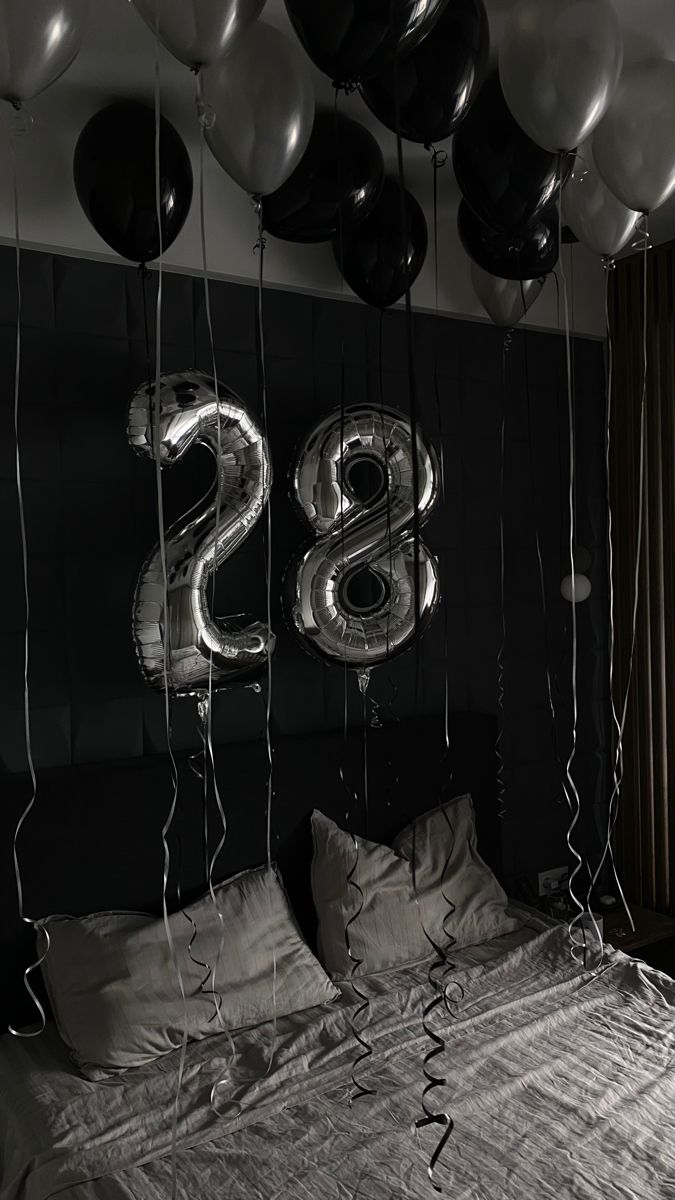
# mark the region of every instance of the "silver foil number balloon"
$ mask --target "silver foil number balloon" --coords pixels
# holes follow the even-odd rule
[[[30,100],[48,87],[68,69],[80,50],[89,14],[89,0],[0,0],[0,97],[15,104]]]
[[[164,687],[165,638],[169,689],[176,696],[206,689],[212,660],[212,684],[215,689],[263,666],[274,642],[266,624],[252,619],[248,624],[212,618],[207,587],[211,576],[246,540],[260,517],[269,496],[271,468],[266,440],[239,398],[231,390],[200,372],[187,371],[161,376],[159,394],[159,457],[163,468],[180,460],[198,443],[208,447],[216,461],[216,481],[204,501],[168,530],[165,537],[168,607],[166,611],[160,546],[154,548],[141,569],[133,605],[133,634],[141,669],[148,684]],[[130,405],[128,435],[132,447],[142,455],[155,459],[155,387],[147,384],[136,392]]]
[[[352,406],[321,419],[302,445],[291,477],[294,500],[318,538],[288,570],[288,596],[293,625],[307,649],[322,659],[359,670],[373,667],[408,648],[415,635],[415,550],[412,526],[414,511],[413,482],[413,452],[417,455],[419,487],[418,509],[420,525],[426,521],[438,500],[439,470],[436,455],[418,431],[415,451],[409,421],[397,410]],[[422,542],[418,542],[419,630],[426,628],[438,605],[440,592],[437,561]]]

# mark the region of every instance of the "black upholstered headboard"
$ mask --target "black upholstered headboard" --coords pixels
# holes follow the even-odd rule
[[[164,757],[53,770],[40,775],[36,804],[23,829],[19,844],[27,915],[34,919],[56,912],[78,915],[107,908],[161,912],[163,865],[161,831],[172,799],[170,762]],[[430,721],[392,725],[367,732],[370,785],[368,836],[385,841],[410,820],[445,797],[471,791],[475,800],[480,852],[499,875],[501,864],[500,823],[497,818],[494,716],[454,713],[451,722],[451,751],[446,761],[442,726]],[[272,853],[280,868],[294,909],[308,939],[313,942],[315,919],[309,883],[310,845],[309,815],[316,806],[356,833],[365,833],[362,801],[363,751],[361,731],[354,729],[347,742],[337,732],[279,741],[275,748],[275,793],[272,817]],[[266,860],[266,751],[259,741],[217,747],[218,784],[228,823],[227,839],[213,876],[217,880]],[[26,777],[5,777],[0,815],[0,959],[2,963],[1,1026],[33,1019],[20,979],[33,954],[33,931],[18,920],[11,849],[15,823],[29,795]],[[179,796],[171,840],[170,907],[176,907],[178,877],[184,903],[205,890],[202,786],[186,758],[179,760]],[[212,796],[208,804],[212,849],[218,842],[220,823]],[[357,799],[347,791],[340,778],[340,765]]]

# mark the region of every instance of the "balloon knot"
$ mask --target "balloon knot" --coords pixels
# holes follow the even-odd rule
[[[351,95],[358,90],[358,82],[352,79],[345,80],[333,80],[332,85],[337,93],[342,92],[347,96]]]
[[[643,212],[640,216],[636,224],[635,228],[637,235],[636,240],[631,243],[631,248],[638,249],[645,251],[652,249],[651,235],[649,231],[649,216],[647,212]]]
[[[216,114],[213,108],[202,100],[198,99],[196,103],[197,111],[199,122],[203,129],[206,130],[213,128],[216,122]]]
[[[435,170],[441,169],[447,163],[448,153],[446,150],[437,148],[431,143],[424,143],[424,149],[431,154],[432,164]]]

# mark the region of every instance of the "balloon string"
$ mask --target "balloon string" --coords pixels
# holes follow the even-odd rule
[[[554,755],[557,765],[562,768],[562,763],[559,752],[557,732],[558,728],[557,712],[553,696],[553,684],[549,665],[548,610],[544,569],[538,518],[539,508],[536,483],[536,462],[529,366],[528,337],[527,330],[523,329],[523,338],[529,463],[535,542],[542,613],[544,628],[545,658],[545,668],[547,688],[547,696],[551,718],[551,732]],[[565,776],[561,782],[568,807],[571,803]],[[524,308],[525,304],[524,291],[521,283],[521,293]]]
[[[209,834],[208,811],[208,777],[206,769],[206,760],[207,754],[205,721],[200,718],[200,734],[202,750],[188,758],[188,766],[202,785],[203,833],[204,870],[205,885],[208,889],[209,867]],[[187,950],[194,963],[204,967],[207,972],[200,984],[200,992],[205,992],[207,985],[212,978],[213,968],[207,964],[195,959],[190,952],[191,940]],[[180,900],[180,865],[179,872],[178,894]],[[183,910],[183,915],[191,921],[188,913]],[[196,765],[201,758],[202,768]],[[216,1005],[215,1017],[220,1006]],[[222,999],[219,995],[219,1000],[222,1005]]]
[[[438,223],[438,173],[447,161],[447,152],[428,145],[424,147],[431,151],[432,176],[433,180],[433,225],[435,314],[438,319],[439,311]],[[445,750],[441,764],[448,759],[450,748],[449,719],[449,608],[447,596],[447,588],[445,588],[443,621],[444,629],[444,730]],[[438,351],[436,347],[434,362],[434,390],[440,449],[439,459],[440,463],[441,503],[444,511],[446,503],[444,427],[440,393]],[[440,554],[441,564],[441,578],[447,582],[448,558],[447,553],[444,549]],[[452,772],[446,784],[446,788],[452,780]]]
[[[266,663],[267,671],[267,691],[265,713],[265,731],[267,762],[266,807],[266,845],[268,880],[270,888],[270,909],[273,914],[273,900],[271,888],[272,861],[271,840],[271,829],[274,779],[271,728],[273,685],[272,656],[273,635],[272,630],[272,520],[270,487],[266,509],[266,553],[265,558],[266,604],[268,635]],[[264,262],[265,240],[264,236],[262,198],[258,197],[256,202],[258,221],[258,236],[257,247],[259,258],[257,297],[257,326],[259,350],[263,434],[266,446],[269,446],[269,432],[264,320]],[[273,1026],[270,1052],[266,1074],[271,1071],[276,1050],[277,1036],[277,958],[275,949],[273,955]],[[267,490],[266,461],[263,472],[263,491]]]
[[[181,882],[183,860],[182,855],[182,841],[179,831],[177,861],[177,905],[182,915],[191,927],[191,931],[187,946],[187,954],[192,963],[205,972],[200,984],[199,990],[203,991],[212,974],[212,970],[208,963],[198,959],[191,951],[198,933],[198,927],[191,914],[183,905]]]
[[[640,570],[644,529],[646,450],[646,416],[648,369],[648,254],[650,247],[650,238],[646,213],[640,223],[642,254],[643,317],[642,324],[642,384],[640,408],[638,509],[638,518],[634,570],[634,586],[631,639],[627,678],[618,730],[618,736],[614,762],[614,786],[610,800],[610,837],[618,818],[618,807],[624,772],[623,741],[632,681],[635,650],[636,646],[640,592]],[[629,913],[632,928],[634,929],[633,920]]]
[[[384,461],[384,470],[386,490],[386,528],[388,552],[388,580],[390,592],[390,602],[387,606],[385,636],[386,658],[389,659],[390,645],[391,595],[393,572],[393,543],[391,513],[391,485],[390,470],[391,424],[387,433],[384,397],[383,339],[384,310],[380,309],[379,314],[378,345],[378,369],[381,434],[383,443]]]
[[[345,569],[345,527],[344,510],[345,504],[344,481],[345,418],[346,398],[346,372],[344,335],[341,331],[340,352],[340,475],[339,483],[340,493],[340,550],[341,556],[340,569],[342,574]],[[348,783],[346,777],[346,770],[348,747],[348,665],[345,642],[345,652],[343,658],[343,737],[342,754],[339,770],[339,777],[351,805],[358,805],[358,800],[355,791]],[[339,190],[342,182],[342,163],[339,130],[338,103],[340,88],[336,83],[334,103],[334,130]],[[344,235],[342,206],[338,205],[338,241],[341,288],[344,289],[343,263],[344,249]],[[345,940],[348,953],[351,959],[348,930],[352,921],[345,925]],[[345,814],[347,821],[350,816],[350,807]],[[361,893],[361,908],[363,903],[363,897]],[[356,847],[358,857],[358,844]]]
[[[24,700],[23,707],[25,748],[31,783],[30,797],[17,822],[13,838],[13,858],[19,917],[23,923],[35,927],[37,921],[25,915],[22,876],[18,851],[18,842],[21,831],[36,802],[37,796],[37,782],[32,750],[29,680],[29,641],[30,617],[27,538],[23,490],[19,426],[21,364],[22,344],[21,340],[22,308],[20,219],[18,173],[14,135],[10,134],[9,140],[12,170],[16,296],[16,326],[14,392],[14,425],[16,485],[21,539],[25,620],[24,639]],[[40,1025],[37,1030],[22,1032],[8,1024],[8,1031],[16,1037],[29,1038],[37,1036],[44,1031],[46,1024],[45,1011],[30,982],[30,976],[46,959],[50,946],[50,934],[44,926],[45,948],[41,956],[22,973],[24,986],[39,1014]]]
[[[369,831],[369,783],[368,760],[368,690],[371,673],[369,667],[358,672],[358,680],[363,702],[362,709],[362,742],[363,764],[363,794],[364,816],[364,832],[367,839]]]
[[[427,1171],[431,1184],[436,1192],[443,1191],[434,1178],[437,1164],[454,1129],[454,1122],[446,1110],[431,1110],[430,1097],[435,1089],[447,1086],[448,1080],[445,1076],[435,1075],[430,1068],[434,1059],[445,1052],[446,1042],[432,1027],[430,1019],[434,1011],[443,1004],[448,1015],[452,1015],[448,994],[448,973],[456,969],[447,954],[456,941],[447,928],[447,922],[455,912],[455,906],[444,891],[444,882],[454,849],[454,831],[443,804],[441,809],[450,834],[449,847],[441,875],[441,892],[448,906],[448,910],[441,926],[447,943],[445,949],[432,938],[425,926],[420,908],[416,869],[416,841],[417,821],[413,820],[411,874],[413,893],[423,933],[436,955],[428,970],[428,979],[430,986],[436,993],[423,1009],[422,1024],[425,1034],[433,1044],[425,1056],[423,1062],[423,1075],[426,1081],[422,1096],[422,1109],[424,1115],[416,1120],[415,1126],[418,1130],[435,1126],[444,1129],[431,1155]],[[457,1000],[465,995],[462,986],[457,981]]]
[[[533,518],[540,593],[544,631],[545,655],[545,669],[547,688],[547,696],[551,720],[551,732],[553,749],[556,762],[559,767],[563,767],[558,746],[558,721],[548,654],[549,643],[548,636],[548,606],[546,596],[546,587],[538,519],[539,507],[536,484],[536,462],[529,367],[528,334],[525,328],[523,334],[528,445]],[[575,811],[567,782],[566,772],[563,771],[561,782],[564,796],[571,813]],[[581,861],[590,879],[591,872],[587,857]],[[596,926],[600,938],[599,927]],[[522,297],[524,307],[524,293]]]
[[[334,122],[335,148],[338,173],[338,191],[342,196],[342,161],[340,144],[338,102],[341,88],[334,84],[335,89],[334,106]],[[338,239],[340,286],[341,294],[344,295],[345,283],[343,268],[344,260],[344,232],[343,209],[341,204],[338,204]]]
[[[345,395],[346,391],[344,338],[342,336],[340,346],[340,446],[339,469],[340,509],[340,568],[342,573],[345,567],[344,470],[345,422]],[[348,747],[348,673],[347,646],[345,641],[343,660],[343,741],[339,775],[342,785],[349,799],[350,805],[358,803],[355,791],[348,783],[346,777],[346,767]],[[347,808],[344,819],[349,820],[351,809]]]
[[[412,454],[414,568],[415,640],[416,666],[414,704],[414,715],[418,713],[421,663],[419,638],[420,628],[419,561],[420,539],[419,504],[419,465],[417,447],[417,395],[415,371],[410,284],[406,278],[405,306]],[[453,1122],[448,1113],[432,1113],[427,1107],[427,1097],[430,1091],[445,1084],[446,1080],[430,1075],[429,1064],[445,1047],[444,1041],[435,1034],[428,1023],[427,1015],[436,1005],[439,998],[435,997],[426,1008],[423,1019],[423,1028],[435,1045],[424,1058],[423,1072],[427,1082],[423,1094],[422,1105],[425,1116],[417,1123],[419,1128],[429,1125],[443,1125],[443,1133],[431,1156],[428,1171],[429,1178],[435,1191],[441,1191],[434,1178],[434,1171],[454,1127]],[[394,59],[394,76],[397,158],[400,192],[401,236],[405,235],[405,179],[402,140],[399,130],[400,124],[400,96],[398,62]],[[418,906],[415,870],[415,822],[413,828],[413,887]],[[443,951],[437,948],[441,962],[445,957]]]
[[[361,1016],[369,1013],[370,1003],[367,995],[359,989],[355,981],[355,974],[364,961],[354,954],[351,944],[350,929],[361,913],[364,905],[364,892],[354,877],[357,869],[359,858],[359,844],[356,836],[352,834],[355,850],[355,859],[347,875],[348,886],[354,888],[358,898],[357,909],[347,921],[344,930],[345,945],[351,964],[350,981],[356,995],[362,1002],[349,1020],[352,1034],[362,1051],[354,1061],[351,1074],[353,1089],[350,1095],[350,1104],[356,1099],[377,1093],[357,1081],[356,1074],[358,1066],[372,1055],[372,1049],[357,1024]],[[341,571],[345,565],[344,475],[345,421],[345,359],[344,338],[342,338],[340,361],[340,517]],[[346,778],[346,762],[348,746],[348,664],[346,642],[343,663],[343,746],[339,774],[342,785],[349,798],[350,805],[358,806],[358,797]],[[364,795],[367,821],[367,760],[364,742]],[[359,675],[359,684],[366,690],[370,672],[366,671]],[[346,813],[346,819],[350,818],[350,808]]]
[[[386,493],[386,525],[388,556],[388,580],[391,598],[393,571],[393,542],[391,512],[391,482],[390,473],[391,423],[387,433],[384,399],[384,390],[383,341],[385,310],[380,308],[379,315],[378,340],[378,393],[381,423],[381,431],[384,450]],[[387,788],[385,802],[387,806],[391,806],[391,800],[399,781],[399,775],[393,763],[391,753],[387,751],[386,761],[390,781]],[[390,602],[387,606],[385,633],[386,661],[389,661],[390,645],[390,630],[392,606]],[[397,724],[400,720],[393,710],[392,699],[386,701],[388,711]],[[398,688],[392,684],[395,699]]]
[[[418,706],[420,683],[420,666],[419,643],[421,610],[420,589],[420,533],[419,504],[420,490],[418,444],[418,410],[415,368],[414,341],[410,283],[406,276],[405,303],[405,318],[408,374],[409,406],[411,429],[412,488],[413,494],[413,527],[414,561],[413,565],[416,662],[415,695],[415,712]],[[400,192],[401,235],[403,239],[406,225],[405,212],[405,175],[401,134],[397,133],[397,155]],[[399,102],[397,81],[396,92],[397,126]],[[396,77],[398,71],[395,63]]]
[[[365,1013],[369,1013],[370,1002],[367,994],[359,989],[355,981],[356,972],[363,962],[352,950],[349,929],[360,916],[364,905],[364,892],[355,878],[359,857],[359,843],[356,835],[352,835],[355,851],[355,857],[347,875],[347,883],[357,894],[357,908],[345,925],[345,941],[347,952],[351,962],[350,982],[355,994],[362,1002],[356,1009],[350,1020],[351,1030],[354,1038],[361,1048],[361,1052],[354,1061],[351,1074],[353,1089],[349,1098],[350,1105],[358,1099],[378,1094],[360,1082],[356,1077],[357,1067],[373,1055],[372,1048],[358,1026],[359,1018]]]
[[[215,350],[208,269],[205,205],[204,155],[206,130],[212,122],[212,110],[204,104],[201,71],[195,71],[195,100],[200,129],[199,148],[199,215],[204,305],[216,407],[217,462],[213,561],[211,577],[211,612],[215,614],[217,566],[220,533],[222,488],[221,479],[222,432],[219,387]],[[202,721],[214,795],[221,825],[221,834],[208,865],[208,889],[220,922],[219,945],[212,980],[212,992],[216,1016],[222,1029],[221,1000],[217,987],[217,973],[222,960],[225,934],[224,919],[215,892],[213,881],[215,866],[227,840],[228,824],[218,784],[213,739],[213,641],[209,647],[209,665],[206,701],[199,700],[199,716]],[[234,1059],[234,1048],[231,1042],[231,1052]]]
[[[573,958],[579,960],[579,950],[586,966],[588,946],[583,918],[586,908],[574,891],[574,882],[582,866],[583,860],[573,843],[573,835],[581,815],[581,800],[572,773],[572,767],[576,753],[578,709],[577,684],[577,632],[574,548],[575,524],[575,436],[570,321],[567,282],[564,266],[564,256],[560,254],[560,272],[562,281],[563,303],[565,323],[565,342],[569,443],[569,549],[573,600],[571,606],[572,634],[572,665],[571,669],[572,715],[571,745],[565,768],[565,774],[569,790],[565,789],[571,812],[571,818],[566,837],[568,848],[576,863],[570,874],[568,886],[570,897],[578,912],[569,921],[568,928]],[[602,938],[593,913],[589,908],[590,919],[597,937],[601,956],[602,952]],[[562,203],[558,204],[559,227],[559,247],[562,243]],[[576,925],[581,921],[582,942],[575,940]],[[563,158],[561,154],[559,166],[562,186]]]
[[[410,281],[406,271],[405,304],[405,315],[410,417],[411,429],[414,561],[413,567],[415,636],[415,660],[416,664],[414,710],[416,716],[419,700],[421,658],[419,648],[421,607],[420,594],[420,532],[419,509],[420,483],[419,479],[417,389],[416,383]],[[393,57],[397,160],[400,196],[400,233],[402,242],[405,238],[406,220],[405,191],[405,173],[402,138],[400,132],[400,94],[398,57]],[[390,3],[390,13],[393,18],[393,3]]]
[[[632,931],[635,932],[635,924],[626,900],[620,879],[612,845],[612,837],[618,816],[623,758],[622,740],[623,732],[617,713],[614,696],[614,668],[615,646],[613,521],[611,494],[611,424],[614,363],[613,335],[609,309],[609,270],[614,268],[606,267],[604,295],[607,342],[607,382],[605,444],[605,470],[607,517],[607,560],[609,595],[609,643],[608,647],[610,704],[613,727],[616,737],[616,758],[613,754],[613,786],[608,807],[607,832],[602,856],[590,883],[589,896],[597,883],[607,857],[610,862],[614,879]]]
[[[505,595],[505,549],[504,526],[505,470],[505,442],[508,381],[507,368],[507,355],[511,349],[512,331],[508,330],[504,338],[502,357],[502,413],[500,429],[500,471],[499,496],[500,570],[501,641],[497,657],[497,686],[498,732],[496,744],[496,750],[498,762],[497,777],[498,805],[498,816],[502,821],[506,815],[505,788],[505,765],[503,752],[504,740],[505,691],[504,682],[505,669],[504,662],[507,634]]]
[[[149,327],[148,307],[147,300],[147,285],[151,276],[146,264],[142,263],[139,267],[139,276],[141,284],[141,290],[143,317],[145,350],[146,362],[146,373],[149,387],[153,372],[151,357]]]
[[[163,651],[164,712],[167,747],[171,766],[173,794],[168,814],[162,832],[164,859],[162,894],[162,906],[164,926],[181,996],[183,1009],[183,1030],[172,1118],[171,1143],[171,1200],[177,1200],[177,1132],[180,1096],[182,1087],[188,1036],[187,1002],[183,978],[169,921],[167,894],[170,866],[170,852],[168,839],[176,811],[178,796],[178,770],[172,747],[169,681],[169,660],[170,624],[168,574],[164,526],[163,488],[161,470],[161,344],[163,281],[163,240],[161,198],[161,90],[160,65],[159,8],[157,4],[155,19],[154,111],[155,119],[154,156],[155,182],[155,207],[159,245],[156,311],[154,448],[159,544],[162,573],[164,626]]]

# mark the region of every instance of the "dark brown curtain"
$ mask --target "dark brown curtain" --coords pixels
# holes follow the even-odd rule
[[[675,243],[647,252],[647,373],[643,537],[639,576],[639,597],[631,689],[623,744],[625,767],[615,845],[620,874],[628,898],[647,907],[675,914]],[[633,623],[634,575],[639,512],[640,416],[643,381],[643,253],[619,262],[610,279],[609,311],[614,362],[610,470],[615,556],[615,699],[618,714],[627,686]]]

